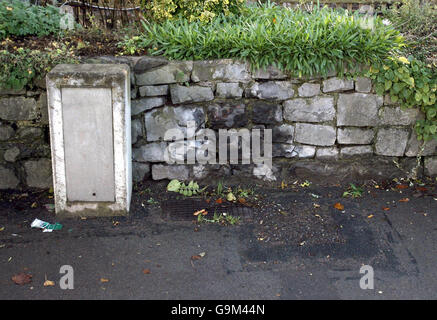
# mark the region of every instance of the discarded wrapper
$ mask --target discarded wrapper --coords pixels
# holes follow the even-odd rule
[[[43,229],[43,232],[51,232],[54,230],[59,230],[63,228],[62,224],[57,223],[53,224],[37,219],[36,219],[32,222],[31,227],[39,228]]]

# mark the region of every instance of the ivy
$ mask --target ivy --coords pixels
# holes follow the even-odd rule
[[[417,134],[418,140],[428,141],[432,139],[437,139],[437,72],[432,66],[414,58],[398,57],[390,57],[382,63],[372,66],[365,75],[374,80],[376,93],[380,95],[388,94],[392,102],[399,103],[402,108],[419,108],[426,117],[417,121],[415,128]]]

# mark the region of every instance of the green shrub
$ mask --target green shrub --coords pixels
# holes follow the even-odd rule
[[[13,52],[11,52],[4,50],[0,50],[0,88],[9,89],[21,89],[28,85],[31,86],[34,80],[45,78],[46,73],[50,71],[53,67],[60,63],[76,63],[77,61],[73,54],[64,47],[59,48],[61,49],[44,51],[36,50],[32,50],[20,48]]]
[[[12,35],[20,36],[31,35],[42,36],[59,33],[60,29],[60,22],[63,15],[59,13],[59,9],[53,6],[47,6],[45,7],[32,5],[26,2],[18,0],[2,0],[0,3],[0,40]]]
[[[428,141],[432,139],[437,139],[437,72],[435,68],[417,59],[411,58],[400,57],[398,58],[391,58],[378,65],[371,67],[367,75],[375,81],[375,90],[379,95],[388,94],[393,102],[399,103],[404,108],[418,108],[425,114],[425,119],[418,120],[415,127],[418,139]]]
[[[416,57],[423,60],[428,58],[437,62],[437,3],[432,1],[410,0],[402,0],[399,7],[395,6],[383,12],[384,16],[393,23],[394,27],[401,31],[409,44],[405,49],[406,54],[412,54]]]
[[[125,39],[122,45],[127,53],[134,54],[136,50],[148,48],[151,55],[162,55],[171,59],[184,60],[197,60],[229,58],[248,60],[255,69],[273,65],[296,75],[326,74],[332,70],[343,71],[344,67],[352,68],[359,63],[370,64],[385,59],[391,51],[395,51],[402,45],[403,39],[396,30],[389,26],[385,26],[379,18],[363,18],[356,14],[352,15],[345,11],[337,11],[326,8],[309,13],[298,10],[286,9],[272,5],[247,7],[241,15],[219,15],[206,24],[198,21],[190,22],[183,18],[168,20],[161,23],[144,23],[145,32],[139,36]]]
[[[143,0],[143,5],[146,10],[150,10],[153,18],[158,21],[163,21],[174,17],[181,16],[187,19],[191,22],[196,20],[204,22],[207,22],[213,19],[216,15],[221,14],[238,13],[245,3],[245,0],[157,0],[147,1]]]

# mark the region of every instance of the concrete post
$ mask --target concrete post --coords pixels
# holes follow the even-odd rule
[[[131,197],[132,184],[131,161],[130,73],[128,65],[93,64],[67,65],[63,64],[55,67],[47,76],[47,88],[54,187],[55,209],[57,214],[69,216],[111,216],[128,214]]]

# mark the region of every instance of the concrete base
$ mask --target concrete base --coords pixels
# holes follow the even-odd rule
[[[125,65],[85,65],[58,65],[47,76],[47,86],[53,173],[55,204],[56,214],[71,216],[97,216],[128,215],[132,188],[131,150],[130,74],[129,66]]]

